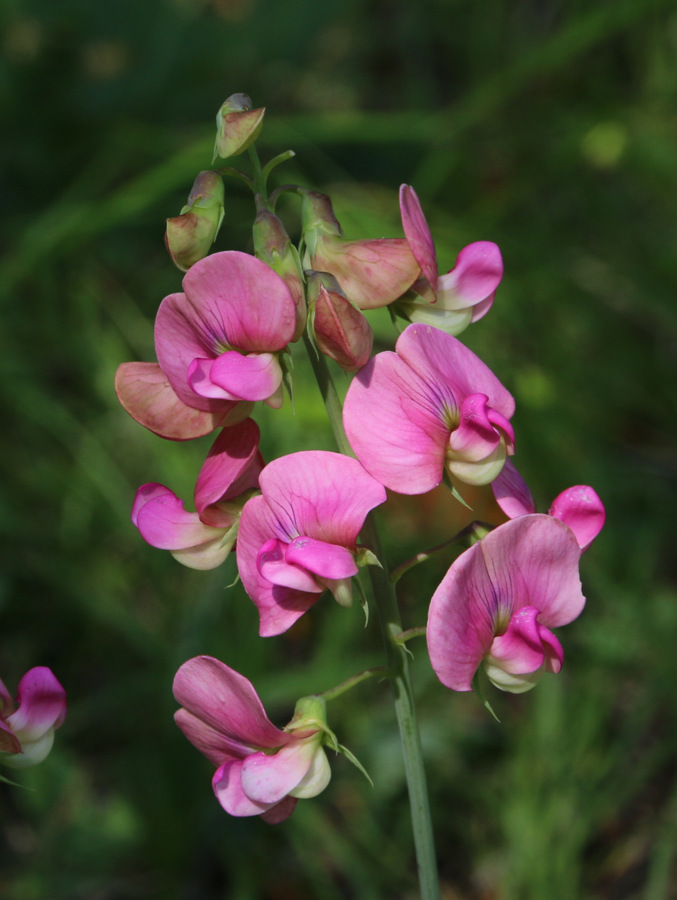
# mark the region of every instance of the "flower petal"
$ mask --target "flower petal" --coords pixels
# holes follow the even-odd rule
[[[275,804],[258,803],[250,799],[243,791],[241,781],[243,765],[244,760],[230,760],[219,767],[212,778],[212,786],[215,794],[223,809],[231,815],[239,817],[258,815],[270,809]]]
[[[275,727],[269,720],[254,688],[249,680],[220,661],[208,656],[201,656],[189,660],[181,666],[175,676],[173,688],[175,700],[190,713],[227,737],[239,743],[255,748],[270,748],[282,746],[290,741],[289,735]]]
[[[220,501],[225,501],[238,497],[243,493],[258,486],[258,477],[264,463],[258,449],[260,434],[259,428],[253,420],[248,418],[238,425],[223,429],[212,446],[198,476],[195,489],[195,506],[204,523],[220,527],[232,524],[231,517],[218,516],[218,511],[210,511],[205,515],[207,508]]]
[[[433,239],[418,197],[413,187],[403,184],[400,188],[399,197],[402,222],[404,232],[412,252],[422,271],[424,276],[435,291],[438,279],[438,267]]]
[[[282,382],[282,371],[276,354],[258,353],[244,355],[235,351],[227,351],[214,360],[209,376],[212,382],[220,387],[235,398],[252,401],[265,400],[274,395]]]
[[[49,729],[58,728],[64,721],[66,714],[66,692],[49,668],[45,667],[35,667],[28,671],[20,681],[17,693],[17,710],[5,719],[5,723],[22,743],[39,740]]]
[[[291,541],[287,546],[285,556],[286,562],[302,567],[306,570],[323,578],[332,579],[342,579],[357,575],[358,569],[353,554],[344,547],[311,538],[304,536],[299,536]]]
[[[513,519],[497,528],[460,556],[451,566],[431,600],[427,631],[428,647],[432,666],[442,683],[455,690],[468,691],[477,668],[492,646],[495,635],[504,632],[517,608],[529,606],[539,609],[539,621],[546,629],[566,624],[579,615],[585,603],[578,574],[580,550],[571,531],[556,519],[543,515],[528,515]]]
[[[300,591],[322,594],[325,588],[317,583],[310,573],[304,569],[286,560],[286,550],[288,546],[285,542],[270,538],[260,549],[256,560],[259,573],[271,584]]]
[[[468,308],[481,303],[494,295],[503,275],[503,263],[500,251],[497,245],[491,242],[481,241],[470,244],[462,249],[458,255],[454,269],[445,275],[439,277],[437,283],[437,304],[451,310]],[[482,313],[486,313],[489,307],[484,307]]]
[[[251,751],[250,747],[225,735],[182,707],[175,713],[174,718],[177,725],[189,741],[207,758],[217,767],[231,759],[244,759]]]
[[[549,515],[553,516],[566,524],[573,532],[582,551],[586,550],[597,536],[605,523],[606,513],[601,500],[593,488],[583,485],[577,485],[562,492],[553,502],[549,511]]]
[[[179,399],[158,363],[131,362],[120,365],[115,375],[115,389],[119,400],[124,409],[135,421],[162,437],[173,440],[187,440],[205,435],[222,425],[229,419],[230,424],[249,414],[249,404],[228,401],[214,401],[203,410],[198,410]]]
[[[223,536],[223,530],[204,525],[197,514],[186,511],[182,502],[172,491],[160,484],[150,483],[140,487],[137,492],[132,509],[132,520],[142,536],[151,546],[172,551],[183,550],[216,541],[220,541]]]
[[[532,495],[526,483],[510,459],[506,459],[504,466],[501,471],[491,483],[492,492],[499,506],[506,516],[511,518],[536,512],[536,506]]]
[[[292,742],[271,756],[261,752],[248,755],[243,764],[241,780],[244,793],[256,803],[277,803],[300,783],[309,771],[317,752],[324,754],[317,736],[311,738]]]

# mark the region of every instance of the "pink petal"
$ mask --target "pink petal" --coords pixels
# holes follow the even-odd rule
[[[17,710],[5,719],[5,725],[10,728],[21,742],[31,742],[43,737],[48,730],[58,728],[64,721],[66,714],[66,692],[48,667],[35,667],[27,672],[20,681],[17,693]]]
[[[343,417],[344,426],[352,448],[367,471],[386,487],[404,494],[417,494],[427,492],[441,483],[449,434],[436,392],[395,353],[383,352],[374,357],[353,379],[345,399]]]
[[[494,639],[490,649],[490,660],[499,662],[502,669],[510,674],[517,675],[533,673],[542,666],[547,657],[551,671],[559,672],[564,657],[561,645],[552,633],[538,622],[539,610],[533,607],[522,607],[513,614],[506,632]]]
[[[132,509],[132,520],[142,536],[151,546],[172,551],[182,550],[221,539],[224,531],[203,524],[197,513],[187,512],[181,500],[171,491],[162,485],[151,483],[140,487],[137,492]]]
[[[403,229],[408,242],[425,278],[435,291],[438,279],[438,267],[433,240],[418,197],[414,189],[410,186],[402,184],[399,191],[400,207]]]
[[[325,587],[317,583],[310,573],[303,568],[293,564],[285,559],[287,546],[285,542],[274,539],[271,539],[262,545],[257,556],[257,567],[261,575],[273,585],[289,588],[299,591],[321,594]]]
[[[295,303],[284,280],[263,262],[248,254],[235,251],[225,251],[210,255],[193,266],[183,279],[183,287],[193,309],[193,320],[204,341],[215,349],[218,344],[225,344],[244,353],[253,352],[271,352],[283,349],[292,339],[296,323]]]
[[[235,426],[223,429],[212,446],[199,473],[195,489],[195,506],[205,524],[220,526],[233,523],[224,521],[224,517],[210,513],[205,518],[205,511],[213,504],[234,498],[247,491],[258,486],[258,477],[264,463],[258,449],[260,433],[255,421],[249,418]]]
[[[190,713],[218,732],[238,743],[255,748],[270,748],[282,746],[289,742],[290,736],[272,725],[254,688],[248,679],[214,658],[205,655],[189,660],[181,666],[175,676],[173,688],[174,696],[178,703]]]
[[[287,562],[302,567],[310,572],[323,578],[332,579],[342,579],[357,575],[358,569],[353,554],[344,547],[313,539],[306,536],[301,536],[294,539],[287,545],[285,557]]]
[[[174,718],[177,725],[189,741],[207,758],[217,767],[232,759],[243,759],[252,751],[248,746],[232,739],[204,722],[185,709],[181,708],[175,713]]]
[[[454,269],[445,275],[439,277],[437,283],[437,302],[446,309],[462,309],[479,304],[493,296],[503,276],[503,263],[499,247],[491,242],[482,241],[473,243],[462,249],[458,255]],[[488,311],[488,307],[483,310],[483,314]]]
[[[358,461],[339,453],[324,451],[302,451],[278,458],[267,465],[260,475],[261,491],[277,523],[277,536],[291,540],[302,535],[354,550],[357,538],[368,512],[386,500],[386,493],[382,485],[368,474]]]
[[[262,401],[274,395],[282,382],[282,371],[277,356],[269,353],[260,353],[244,355],[235,351],[227,351],[215,359],[202,377],[207,377],[213,386],[217,386],[230,398],[239,400]],[[194,390],[201,391],[191,375],[192,365],[189,369],[189,381]]]
[[[592,487],[579,485],[567,489],[556,497],[548,513],[563,522],[573,531],[582,551],[587,549],[600,532],[605,522],[605,510],[601,500]]]
[[[526,483],[510,459],[506,459],[504,466],[498,476],[492,481],[491,485],[494,496],[499,506],[506,516],[511,518],[536,512],[536,506],[532,495]]]
[[[212,780],[212,786],[215,794],[223,809],[231,815],[239,817],[258,815],[267,811],[273,804],[258,803],[252,800],[244,793],[241,783],[241,777],[243,765],[243,760],[234,760],[224,763],[215,773]]]
[[[278,802],[298,785],[309,770],[316,752],[323,752],[317,740],[312,739],[292,742],[273,755],[258,753],[249,755],[243,762],[241,781],[244,793],[254,802],[270,804]]]
[[[488,399],[485,394],[471,394],[463,399],[460,411],[460,421],[458,426],[451,432],[449,446],[454,456],[458,455],[464,459],[472,461],[482,461],[493,452],[500,443],[501,435],[489,415],[490,410],[487,409]],[[511,425],[505,418],[501,417],[500,422],[501,430],[506,431],[510,435],[514,434]]]
[[[207,434],[225,423],[226,419],[237,421],[242,409],[246,418],[248,411],[247,404],[228,401],[215,401],[203,410],[199,410],[182,402],[169,383],[167,377],[157,363],[131,362],[122,364],[116,372],[115,388],[119,401],[127,413],[140,424],[162,437],[173,440],[188,440]]]
[[[341,289],[348,299],[362,310],[380,308],[392,302],[408,290],[418,276],[419,266],[406,239],[385,239],[346,241],[339,237],[320,234],[312,260],[314,270],[330,272],[338,281]]]
[[[427,632],[428,647],[432,666],[442,683],[455,690],[468,692],[475,672],[485,655],[489,652],[495,636],[506,630],[513,614],[521,607],[530,606],[539,610],[539,621],[546,629],[566,624],[579,615],[585,603],[578,574],[580,550],[571,531],[556,519],[542,515],[527,515],[513,519],[497,528],[463,554],[453,563],[434,595],[430,605]]]

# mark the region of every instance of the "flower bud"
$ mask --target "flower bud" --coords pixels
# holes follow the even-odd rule
[[[327,273],[311,272],[308,278],[308,294],[315,342],[321,352],[333,359],[348,372],[355,372],[364,366],[370,358],[373,342],[373,332],[363,313],[348,300],[341,290],[335,278]]]
[[[187,271],[194,263],[204,258],[208,253],[219,231],[224,215],[224,190],[222,178],[214,171],[203,171],[198,176],[189,195],[187,204],[183,207],[179,216],[167,219],[165,243],[175,265],[183,271]]]
[[[238,155],[243,152],[256,141],[262,127],[265,108],[252,109],[252,101],[245,93],[237,93],[230,96],[222,105],[216,117],[217,133],[213,158],[219,157],[224,159]]]
[[[305,328],[307,313],[301,265],[296,249],[292,244],[281,220],[273,213],[266,208],[260,196],[256,195],[257,213],[253,226],[253,239],[255,255],[282,277],[289,289],[296,307],[296,326],[292,341],[298,340]]]

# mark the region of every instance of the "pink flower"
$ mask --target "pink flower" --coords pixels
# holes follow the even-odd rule
[[[324,701],[319,697],[308,697],[298,702],[294,718],[282,731],[271,723],[253,686],[245,677],[214,658],[202,656],[190,660],[180,667],[175,677],[173,689],[175,698],[182,706],[175,715],[175,721],[190,742],[218,768],[211,782],[218,801],[227,812],[235,816],[261,815],[270,824],[281,822],[293,813],[297,800],[316,796],[327,786],[331,773],[323,746],[326,726],[324,722]]]
[[[548,513],[566,524],[573,532],[582,551],[587,550],[601,530],[605,522],[606,514],[602,501],[592,487],[584,485],[577,485],[567,489],[558,495],[552,503]],[[526,483],[511,460],[507,460],[503,470],[492,483],[492,490],[499,506],[509,518],[535,513],[536,505]]]
[[[395,352],[380,352],[354,377],[347,394],[344,409],[344,426],[353,450],[368,472],[388,488],[404,494],[417,494],[429,491],[441,483],[445,469],[453,480],[475,485],[488,484],[500,472],[507,455],[513,453],[514,435],[509,419],[514,411],[514,399],[484,363],[454,337],[429,326],[409,325],[399,337]]]
[[[550,629],[570,623],[579,615],[585,604],[578,573],[580,549],[572,531],[556,518],[544,515],[525,515],[501,525],[458,557],[448,571],[431,600],[427,629],[428,649],[432,666],[441,682],[453,690],[470,691],[476,670],[483,662],[489,678],[500,689],[518,693],[531,689],[543,672],[560,672],[563,660],[562,646]]]
[[[52,748],[55,730],[65,721],[66,707],[66,692],[48,667],[35,667],[28,671],[19,683],[15,705],[4,684],[0,680],[0,763],[15,768],[30,767],[44,760]]]
[[[352,598],[350,578],[358,572],[358,562],[365,561],[355,542],[368,512],[387,498],[383,486],[368,474],[357,460],[336,453],[321,451],[304,451],[273,460],[260,474],[261,495],[248,500],[242,512],[237,545],[238,568],[245,589],[259,610],[261,636],[268,636],[285,632],[328,588],[340,604],[349,605]]]
[[[259,428],[250,418],[239,425],[224,429],[213,445],[198,477],[195,490],[196,513],[187,512],[182,502],[172,491],[160,484],[154,483],[143,485],[137,492],[132,509],[132,520],[144,539],[154,547],[169,550],[177,560],[188,567],[203,570],[215,568],[224,561],[236,541],[240,514],[244,504],[258,486],[258,479],[264,463],[258,448]]]
[[[195,263],[183,278],[184,293],[169,294],[161,304],[155,321],[155,341],[158,363],[128,363],[120,366],[116,375],[116,391],[125,410],[137,421],[163,437],[182,440],[203,435],[222,424],[232,425],[248,416],[253,402],[261,400],[273,407],[281,406],[283,372],[279,357],[295,334],[296,320],[295,302],[285,281],[263,262],[245,253],[226,251],[213,254]]]
[[[492,306],[497,288],[503,276],[503,263],[499,248],[492,242],[482,241],[473,243],[462,249],[458,255],[455,267],[445,275],[438,275],[438,267],[434,243],[418,197],[413,188],[404,184],[400,188],[400,207],[404,232],[413,253],[421,268],[422,278],[411,289],[420,296],[417,302],[403,301],[398,305],[411,321],[429,324],[456,335],[486,314]]]

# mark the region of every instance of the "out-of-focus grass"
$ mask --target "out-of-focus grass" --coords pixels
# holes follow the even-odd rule
[[[158,302],[181,284],[162,246],[163,219],[178,211],[197,171],[211,164],[211,118],[226,94],[243,89],[270,108],[261,143],[266,155],[292,146],[299,154],[279,177],[330,190],[348,237],[400,234],[395,189],[402,180],[415,184],[430,219],[442,268],[472,239],[498,241],[507,270],[493,311],[464,337],[516,394],[517,462],[545,510],[556,493],[574,482],[593,483],[608,506],[608,527],[581,564],[589,607],[564,633],[565,670],[524,697],[496,697],[499,727],[470,696],[450,695],[435,681],[421,644],[412,647],[445,897],[467,900],[567,900],[571,898],[666,900],[675,896],[677,709],[673,690],[677,603],[672,535],[676,475],[674,377],[677,342],[677,133],[677,18],[669,2],[630,0],[615,3],[397,2],[154,2],[100,7],[85,0],[28,1],[5,8],[4,60],[1,67],[4,255],[0,263],[3,464],[0,676],[12,687],[30,665],[49,664],[68,689],[71,712],[48,761],[20,776],[30,791],[3,786],[0,894],[19,900],[154,898],[262,900],[411,897],[416,894],[401,761],[388,688],[372,681],[331,705],[331,725],[375,778],[373,790],[344,759],[334,761],[331,787],[280,827],[226,817],[210,793],[210,767],[174,728],[171,680],[180,662],[197,653],[215,654],[253,679],[275,722],[287,721],[297,695],[325,688],[380,660],[379,639],[358,610],[342,610],[325,599],[286,636],[260,641],[254,607],[237,586],[233,560],[217,573],[192,573],[142,542],[128,520],[134,489],[144,481],[163,481],[187,499],[210,440],[174,445],[146,433],[118,409],[111,386],[116,365],[127,359],[153,359],[152,322]],[[306,365],[300,357],[295,368],[295,410],[257,411],[266,456],[332,443]],[[425,498],[391,499],[381,517],[393,563],[451,533],[460,510],[438,492]],[[427,602],[450,559],[440,558],[402,578],[401,600],[406,625],[423,624]],[[227,186],[227,217],[219,248],[250,249],[251,202],[235,182]],[[374,316],[379,343],[394,339],[385,316]]]

